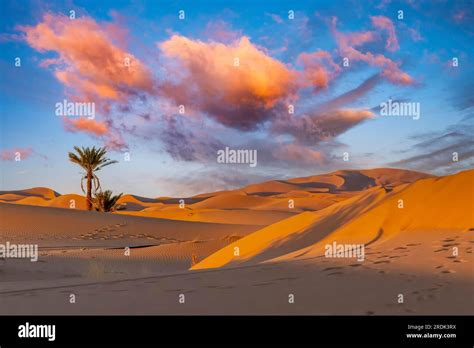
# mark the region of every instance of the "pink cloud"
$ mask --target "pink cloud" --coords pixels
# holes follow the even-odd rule
[[[273,156],[278,159],[290,162],[294,162],[306,164],[320,164],[320,165],[325,163],[325,159],[324,155],[320,152],[312,149],[311,148],[294,143],[289,143],[279,147],[273,151]]]
[[[153,88],[153,82],[149,71],[140,60],[114,43],[123,36],[123,30],[114,25],[100,25],[89,17],[82,17],[71,20],[66,16],[46,13],[40,23],[34,26],[20,26],[19,29],[24,33],[26,42],[35,49],[41,52],[53,51],[57,53],[59,57],[42,61],[42,66],[55,65],[55,77],[75,94],[87,99],[125,100],[129,96],[141,91],[151,92]]]
[[[388,33],[388,37],[386,43],[386,49],[393,52],[399,49],[399,45],[395,30],[394,24],[388,17],[382,16],[372,16],[371,18],[373,26],[378,29],[386,31]]]
[[[408,32],[413,41],[416,42],[424,40],[424,39],[418,30],[414,28],[408,28]]]
[[[338,46],[339,53],[342,57],[346,57],[351,61],[362,61],[372,66],[376,66],[381,68],[381,76],[385,77],[394,84],[409,85],[414,83],[413,78],[408,74],[404,72],[399,68],[399,64],[381,54],[374,54],[370,52],[365,53],[355,48],[362,43],[366,43],[375,38],[375,36],[367,34],[366,32],[358,33],[345,33],[339,32],[336,28],[337,22],[337,18],[333,16],[331,23],[331,30],[336,39]]]
[[[108,133],[108,128],[106,124],[92,119],[82,118],[75,119],[65,119],[64,124],[67,131],[74,132],[84,132],[93,135],[98,136],[102,136]]]
[[[236,31],[231,29],[230,25],[226,22],[221,20],[217,20],[215,21],[211,21],[207,23],[204,35],[211,40],[219,42],[228,43],[232,42],[238,39],[241,35],[241,31]]]
[[[323,88],[327,88],[331,80],[332,80],[339,74],[341,70],[340,66],[334,63],[330,53],[326,51],[319,50],[311,53],[303,53],[298,56],[298,61],[302,63],[304,67],[304,77],[316,91]]]
[[[283,21],[282,17],[276,14],[270,13],[266,13],[266,15],[270,17],[273,21],[279,24],[282,24],[283,22]]]

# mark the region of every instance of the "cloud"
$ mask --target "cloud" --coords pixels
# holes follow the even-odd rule
[[[100,25],[90,17],[82,17],[71,20],[66,16],[46,13],[39,24],[32,26],[19,26],[18,28],[24,33],[26,42],[35,49],[41,52],[47,52],[52,51],[58,54],[57,58],[44,60],[41,65],[45,67],[53,65],[56,78],[71,90],[73,95],[90,100],[107,100],[124,101],[130,96],[143,92],[151,92],[153,88],[153,82],[150,72],[141,61],[132,54],[119,47],[114,41],[121,40],[124,32],[114,25]]]
[[[322,104],[319,108],[323,110],[328,110],[340,108],[345,106],[357,100],[372,90],[379,83],[381,79],[379,74],[375,74],[368,78],[364,81],[358,86],[353,89],[338,96]]]
[[[5,149],[1,150],[0,155],[1,160],[6,161],[11,161],[24,160],[28,158],[34,153],[33,149],[31,147],[27,148],[21,148]]]
[[[343,133],[366,120],[372,118],[373,114],[371,111],[363,109],[338,109],[338,110],[315,112],[294,117],[290,115],[283,116],[278,119],[273,126],[272,131],[278,134],[287,134],[292,136],[302,144],[313,146],[323,141],[327,141],[332,139]]]
[[[177,65],[169,64],[166,67],[169,75],[180,78],[179,82],[174,83],[167,81],[161,87],[164,94],[179,104],[186,105],[206,113],[216,121],[226,126],[245,131],[252,130],[274,115],[274,109],[284,101],[294,95],[297,90],[297,73],[289,68],[284,64],[269,56],[260,48],[251,43],[249,39],[245,36],[229,45],[213,42],[208,43],[197,40],[192,40],[182,36],[175,35],[159,45],[165,57],[177,59]],[[239,66],[234,66],[235,59],[238,59]]]
[[[225,43],[230,43],[236,40],[242,36],[241,31],[232,30],[230,24],[222,20],[215,20],[207,23],[204,33],[205,37],[206,37],[210,40]]]
[[[381,35],[376,31],[341,33],[337,31],[335,18],[331,27],[337,41],[339,54],[345,54],[353,61],[362,61],[381,68],[381,72],[371,77],[355,88],[301,115],[288,115],[287,105],[308,96],[307,89],[312,88],[315,93],[327,88],[343,71],[334,61],[333,53],[322,50],[300,53],[296,51],[292,60],[294,67],[272,57],[267,49],[252,42],[239,31],[232,30],[228,23],[220,20],[210,21],[204,30],[208,37],[207,42],[175,34],[158,44],[160,70],[155,76],[145,64],[125,49],[126,30],[115,24],[99,23],[88,17],[71,20],[66,16],[47,13],[38,25],[20,27],[28,44],[40,52],[54,52],[58,55],[42,60],[40,66],[53,70],[57,79],[66,86],[73,98],[100,100],[99,121],[82,118],[65,120],[64,127],[69,132],[83,132],[99,139],[110,149],[119,150],[126,148],[129,137],[147,141],[158,139],[163,150],[175,160],[209,163],[215,160],[217,150],[224,147],[223,140],[229,146],[260,141],[262,136],[279,138],[267,140],[269,146],[262,146],[262,155],[267,164],[272,165],[272,161],[303,164],[324,163],[330,151],[323,145],[373,116],[370,110],[346,108],[348,104],[371,91],[383,77],[395,83],[407,84],[412,82],[411,77],[400,70],[397,63],[382,55],[361,51],[365,45],[380,39]],[[374,27],[387,35],[386,46],[387,50],[396,50],[398,43],[393,25],[386,16],[371,17]],[[185,105],[185,115],[177,115],[178,105]],[[307,28],[308,18],[301,15],[302,24]],[[130,58],[130,66],[125,66],[125,58]],[[315,150],[315,144],[320,144],[321,149]],[[248,132],[244,141],[242,132]],[[206,126],[199,128],[198,121]]]
[[[102,136],[108,133],[108,127],[104,122],[100,122],[92,119],[80,118],[75,119],[65,119],[64,124],[67,131],[74,132],[83,132],[88,133],[92,135],[98,136]]]
[[[185,123],[182,116],[172,116],[164,118],[166,125],[160,130],[160,138],[164,145],[165,150],[174,160],[191,161],[208,162],[211,160],[215,161],[217,150],[225,147],[217,140],[209,136],[205,129],[186,127]]]
[[[33,26],[19,26],[18,29],[23,33],[25,41],[33,48],[42,53],[55,52],[57,57],[42,60],[40,66],[46,68],[52,68],[55,76],[66,88],[70,99],[74,101],[87,102],[95,102],[97,109],[104,122],[82,119],[64,121],[66,130],[73,132],[84,132],[93,136],[102,137],[106,146],[116,150],[127,147],[123,136],[114,124],[114,120],[109,113],[115,108],[130,110],[134,99],[139,98],[143,100],[147,94],[155,93],[155,83],[149,69],[135,56],[123,48],[126,41],[126,30],[113,23],[97,23],[94,19],[85,16],[71,20],[67,16],[47,13],[42,18],[41,22]]]
[[[270,17],[273,21],[279,24],[282,24],[283,22],[283,21],[282,17],[276,14],[270,13],[265,13],[265,15]]]
[[[363,52],[356,48],[365,44],[376,40],[376,33],[371,31],[346,33],[339,32],[336,27],[337,25],[337,18],[333,17],[330,24],[330,28],[337,42],[339,54],[343,57],[347,58],[351,61],[362,61],[372,66],[376,66],[381,68],[381,76],[385,77],[391,82],[395,84],[406,85],[414,84],[413,78],[399,68],[399,64],[381,54],[375,54],[371,52]],[[391,42],[390,40],[390,34],[386,44],[390,47],[394,47],[393,37]],[[380,26],[380,20],[375,20]]]
[[[459,123],[442,131],[424,134],[420,134],[410,137],[417,142],[410,147],[410,152],[415,154],[403,159],[389,163],[387,165],[401,167],[428,172],[433,171],[441,174],[453,172],[470,168],[474,165],[474,141],[472,137],[474,133],[474,125],[466,123]],[[453,161],[454,153],[457,153],[458,161]]]
[[[371,19],[373,26],[378,29],[386,31],[388,35],[385,48],[390,51],[395,51],[399,49],[399,45],[394,26],[393,22],[388,18],[384,16],[372,16]]]
[[[203,170],[197,170],[190,172],[176,175],[172,177],[162,177],[156,180],[157,185],[165,187],[167,192],[176,197],[189,197],[193,195],[209,192],[215,192],[225,190],[237,189],[247,185],[269,180],[274,177],[267,174],[262,174],[256,173],[252,168],[240,168],[234,167],[230,170],[225,171],[221,165],[219,168],[214,167],[211,169],[207,168]],[[284,175],[282,173],[280,177]]]
[[[470,79],[464,82],[455,84],[453,90],[456,92],[452,100],[452,105],[461,111],[470,111],[468,110],[474,111],[474,83]]]
[[[302,63],[304,67],[304,75],[310,86],[314,87],[315,91],[328,87],[330,81],[332,80],[340,73],[341,69],[339,65],[335,64],[330,53],[322,50],[319,50],[311,53],[303,53],[298,56],[298,61]]]
[[[424,39],[418,30],[414,28],[408,28],[408,32],[410,36],[414,42],[418,42],[424,40]]]
[[[319,151],[314,150],[308,147],[300,145],[296,143],[288,143],[290,144],[285,144],[278,147],[272,153],[276,159],[284,160],[287,162],[300,163],[309,165],[314,164],[325,164],[325,158],[323,154]]]

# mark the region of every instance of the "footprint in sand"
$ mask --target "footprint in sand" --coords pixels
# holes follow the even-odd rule
[[[462,259],[454,259],[453,262],[456,263],[463,263],[468,262],[466,260]]]
[[[439,249],[433,251],[435,252],[447,251],[450,249],[446,248],[443,248]]]
[[[449,270],[444,270],[440,272],[444,274],[455,273],[455,271],[453,270],[447,269]]]
[[[436,291],[440,289],[440,286],[437,287],[424,289],[422,290],[425,291],[430,291],[428,292]]]
[[[253,286],[266,286],[274,284],[271,282],[266,282],[264,283],[257,283],[251,285]]]
[[[442,247],[447,248],[454,246],[460,245],[460,243],[446,243],[448,244],[443,244]]]
[[[388,263],[392,263],[391,262],[390,260],[382,260],[380,261],[375,261],[374,264]]]
[[[343,272],[337,271],[336,272],[328,273],[327,276],[335,275],[339,275],[343,274]]]
[[[285,277],[281,278],[274,279],[271,281],[279,281],[292,280],[299,279],[299,277]]]
[[[337,266],[335,267],[330,267],[323,269],[323,272],[326,271],[341,269],[344,267]]]

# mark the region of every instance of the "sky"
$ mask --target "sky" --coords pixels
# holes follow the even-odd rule
[[[235,188],[261,181],[312,175],[350,168],[394,167],[445,175],[474,167],[474,44],[474,3],[470,1],[297,1],[166,1],[21,1],[1,0],[0,27],[0,152],[1,190],[14,190],[40,186],[49,187],[61,193],[80,193],[80,168],[67,160],[74,146],[102,146],[108,149],[108,157],[119,162],[98,172],[103,188],[150,197],[166,196],[185,197],[198,193]],[[225,149],[257,151],[257,165],[218,162],[218,151]],[[94,106],[94,114],[58,113],[57,104],[65,102],[73,105],[88,103]],[[396,107],[408,107],[402,112],[397,114]]]

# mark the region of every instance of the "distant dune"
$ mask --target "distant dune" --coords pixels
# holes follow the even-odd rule
[[[30,189],[11,191],[0,191],[0,197],[6,194],[14,194],[25,197],[31,196],[35,196],[40,197],[46,199],[52,199],[59,196],[59,193],[58,193],[51,189],[43,187],[36,187]]]

